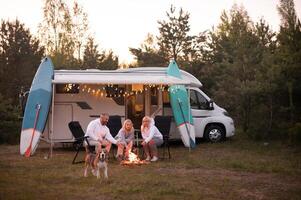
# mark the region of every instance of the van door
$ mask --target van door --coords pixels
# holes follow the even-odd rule
[[[140,92],[135,94],[134,93],[127,97],[126,102],[127,109],[126,110],[126,117],[132,120],[134,128],[136,129],[140,129],[142,121],[142,119],[145,115],[145,96],[144,92]],[[134,87],[130,85],[129,87],[128,85],[128,91],[132,91],[132,90],[136,91],[132,88]],[[143,84],[141,87],[142,87],[143,90]]]
[[[210,110],[209,105],[209,101],[197,88],[193,88],[191,89],[190,90],[190,101],[192,116],[194,120],[195,132],[196,137],[203,137],[204,128],[205,124],[203,121],[203,119],[208,117],[212,115],[212,110]]]
[[[56,103],[54,107],[54,113],[55,117],[54,118],[53,135],[53,139],[55,139],[57,141],[71,141],[73,138],[73,136],[69,129],[68,124],[69,122],[73,121],[73,108],[72,104],[58,104]]]

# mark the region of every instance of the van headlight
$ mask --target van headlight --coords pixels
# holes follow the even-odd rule
[[[229,113],[227,111],[223,111],[223,114],[226,116],[230,117]]]

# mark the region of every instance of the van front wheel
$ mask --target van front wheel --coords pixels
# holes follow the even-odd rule
[[[205,137],[206,140],[211,142],[214,143],[219,142],[225,137],[225,133],[223,129],[220,126],[216,125],[210,125],[210,126],[206,128],[204,137]]]

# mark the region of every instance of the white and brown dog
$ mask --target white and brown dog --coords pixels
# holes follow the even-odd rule
[[[108,179],[108,166],[107,161],[106,150],[102,148],[101,152],[97,153],[98,154],[91,153],[87,153],[85,159],[85,166],[84,177],[87,177],[88,175],[88,169],[90,165],[92,173],[92,174],[96,176],[98,180],[100,177],[100,169],[103,169],[104,171],[104,178],[107,179]]]

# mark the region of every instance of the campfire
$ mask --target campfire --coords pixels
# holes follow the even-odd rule
[[[124,165],[137,165],[148,164],[148,162],[144,160],[140,160],[140,158],[135,153],[131,152],[129,154],[129,159],[127,160],[120,161],[122,162],[119,164]]]

